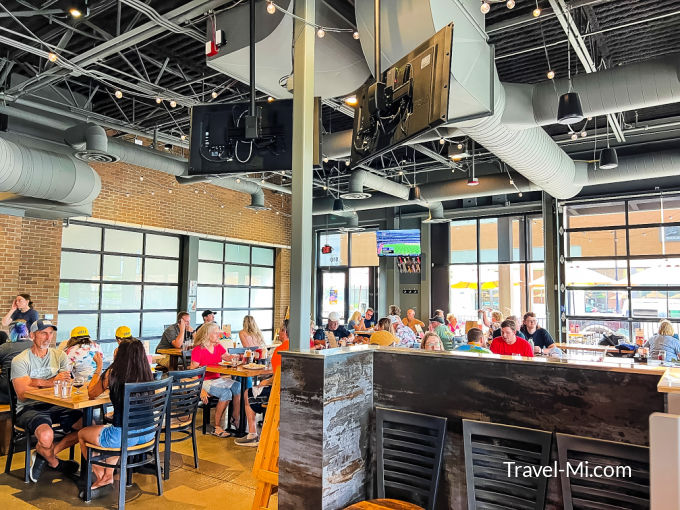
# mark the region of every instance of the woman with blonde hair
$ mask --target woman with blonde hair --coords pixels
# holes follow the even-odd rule
[[[659,352],[665,352],[666,361],[676,360],[680,360],[680,341],[674,337],[674,330],[672,324],[667,320],[662,320],[659,325],[658,334],[651,338],[649,340],[646,345],[650,348],[650,357],[653,359],[658,359]]]
[[[348,329],[352,330],[356,329],[357,325],[361,322],[362,316],[360,311],[356,310],[351,316],[348,322]]]
[[[243,322],[243,327],[241,331],[239,331],[239,338],[243,347],[250,348],[260,349],[263,353],[262,357],[265,358],[267,355],[267,349],[260,329],[257,325],[253,316],[251,315],[245,315]]]

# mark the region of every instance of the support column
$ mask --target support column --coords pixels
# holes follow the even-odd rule
[[[198,267],[198,252],[199,238],[195,236],[185,236],[182,241],[182,267],[179,293],[180,297],[179,310],[188,312],[191,316],[191,323],[198,322],[195,315],[196,310]]]
[[[449,267],[450,227],[450,223],[437,223],[428,225],[430,233],[428,241],[429,248],[430,262],[429,274],[431,294],[431,306],[430,313],[435,309],[441,309],[448,313],[450,309],[449,276]],[[421,231],[428,230],[426,226]],[[423,265],[425,264],[421,264],[421,272]]]
[[[421,223],[421,253],[420,294],[420,308],[418,316],[427,325],[427,319],[431,316],[433,311],[432,302],[432,290],[431,286],[432,280],[432,260],[431,230],[431,224]],[[447,253],[450,245],[446,244]],[[450,309],[447,306],[445,310]]]
[[[292,157],[293,176],[292,189],[292,229],[291,276],[290,350],[295,351],[309,351],[309,322],[311,307],[312,266],[309,262],[312,258],[312,196],[314,141],[314,54],[315,34],[314,27],[295,19],[293,36],[294,52],[293,137],[294,142]],[[315,0],[295,0],[294,15],[310,23],[315,23]]]
[[[564,341],[561,335],[560,290],[560,251],[558,247],[561,237],[559,233],[559,217],[557,209],[557,201],[551,196],[544,192],[542,196],[542,210],[544,241],[544,267],[546,322],[545,327],[556,341]]]

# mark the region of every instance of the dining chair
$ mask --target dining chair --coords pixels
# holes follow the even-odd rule
[[[23,428],[16,425],[17,407],[17,396],[11,381],[11,375],[8,371],[9,389],[9,393],[11,424],[11,434],[5,468],[5,473],[10,473],[14,453],[23,449],[25,452],[25,467],[24,482],[29,484],[30,480],[31,456],[31,449],[37,443],[33,435]],[[58,442],[66,433],[61,429],[59,422],[52,426],[55,433],[54,442]],[[69,459],[74,460],[74,445],[69,448]]]
[[[110,468],[118,468],[120,477],[118,499],[118,510],[125,510],[125,487],[132,482],[131,468],[148,464],[154,464],[156,469],[157,487],[159,497],[163,493],[161,467],[159,448],[160,432],[165,422],[165,418],[169,403],[173,378],[169,377],[156,381],[133,383],[125,383],[123,398],[123,415],[120,447],[109,448],[87,443],[85,502],[91,502],[92,464]],[[136,446],[128,447],[129,440],[143,436],[153,433],[152,439]],[[118,457],[117,462],[109,464],[105,461],[111,457]]]
[[[565,434],[556,433],[563,500],[563,509],[570,510],[577,508],[636,509],[650,509],[650,464],[648,447]],[[594,476],[597,468],[599,475]]]
[[[193,455],[195,468],[198,469],[198,454],[196,440],[196,416],[205,374],[206,367],[200,367],[192,370],[172,371],[167,374],[173,378],[169,408],[166,414],[165,426],[162,431],[164,435],[164,455],[163,476],[165,480],[169,479],[170,469],[170,456],[172,443],[184,441],[188,439],[192,440]]]
[[[529,510],[542,510],[545,505],[547,478],[543,476],[528,477],[510,476],[512,464],[536,470],[549,464],[552,432],[521,427],[463,419],[463,435],[468,503],[470,509],[486,509],[507,508]]]

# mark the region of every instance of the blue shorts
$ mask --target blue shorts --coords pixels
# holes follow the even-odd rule
[[[230,379],[221,378],[205,381],[207,388],[206,390],[208,394],[217,398],[221,401],[231,401],[234,397],[239,395],[241,390],[241,384],[237,381]]]
[[[121,448],[121,440],[122,428],[111,425],[106,425],[102,430],[99,437],[99,442],[100,446],[108,448]],[[128,439],[128,448],[142,444],[152,440],[155,434],[154,432],[150,432],[150,433]]]

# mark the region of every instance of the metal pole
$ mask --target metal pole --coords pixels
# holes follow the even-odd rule
[[[250,110],[249,112],[250,116],[255,116],[256,112],[255,99],[256,95],[255,80],[255,0],[250,0]]]
[[[381,51],[380,38],[380,0],[374,0],[374,75],[377,82],[381,81],[381,56],[380,49]]]
[[[313,157],[314,124],[314,55],[315,33],[313,25],[315,21],[315,0],[295,0],[294,14],[310,24],[295,20],[294,25],[294,68],[295,84],[293,96],[293,137],[292,166],[293,170],[292,195],[292,239],[290,279],[291,285],[290,316],[290,347],[292,351],[309,351],[312,277],[312,237],[313,233],[312,216]]]

